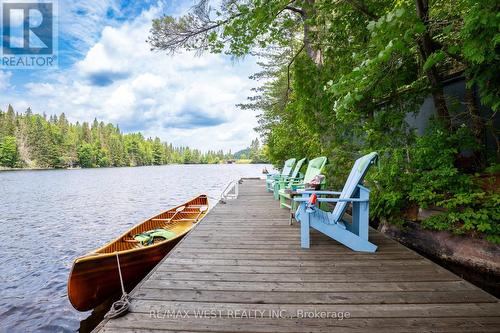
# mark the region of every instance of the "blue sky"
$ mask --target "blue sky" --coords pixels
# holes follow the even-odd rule
[[[56,114],[63,112],[73,121],[91,121],[95,118],[116,124],[125,132],[140,131],[147,136],[157,136],[176,145],[186,145],[204,150],[213,149],[237,150],[246,147],[257,134],[252,130],[257,124],[254,112],[237,110],[235,104],[245,101],[255,83],[247,78],[259,69],[252,58],[235,61],[227,56],[207,54],[199,56],[189,53],[173,56],[160,52],[151,52],[146,40],[152,19],[165,14],[178,16],[186,12],[195,3],[190,0],[147,1],[115,0],[93,0],[79,1],[59,0],[59,69],[0,71],[0,109],[5,109],[10,102],[19,113],[30,107],[37,113]]]

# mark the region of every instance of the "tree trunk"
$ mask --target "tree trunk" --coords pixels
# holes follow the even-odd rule
[[[451,129],[451,121],[449,112],[446,104],[446,100],[442,85],[442,80],[437,70],[434,66],[425,71],[425,72],[431,85],[434,104],[438,115],[448,129]],[[416,8],[418,17],[426,27],[421,39],[417,41],[420,54],[424,63],[426,62],[430,55],[436,51],[436,48],[434,44],[428,28],[429,20],[429,15],[428,0],[416,0]]]
[[[316,11],[314,7],[315,0],[307,0],[307,3],[303,10],[304,32],[304,43],[307,54],[311,60],[315,63],[318,68],[321,68],[323,64],[323,56],[321,51],[319,47],[314,45],[315,36],[313,36],[314,32],[317,28],[316,26],[310,26],[308,22],[307,22],[309,18],[315,17]]]
[[[304,23],[304,43],[307,55],[308,55],[311,60],[315,63],[318,68],[322,67],[323,63],[323,58],[321,50],[317,49],[312,45],[311,40],[313,39],[311,35],[311,27],[306,23]]]

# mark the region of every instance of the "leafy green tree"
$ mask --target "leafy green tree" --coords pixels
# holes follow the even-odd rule
[[[91,144],[87,143],[82,143],[78,149],[78,152],[77,150],[79,165],[83,168],[89,168],[94,166],[94,161],[95,159],[93,146]]]
[[[165,152],[165,146],[163,145],[158,137],[156,137],[153,143],[152,150],[153,148],[153,164],[156,165],[160,165],[164,164],[166,159]]]
[[[473,173],[489,174],[488,170],[497,170],[500,153],[496,113],[500,105],[498,34],[500,3],[493,0],[435,0],[347,0],[343,1],[311,0],[282,1],[238,0],[223,3],[214,11],[202,0],[185,15],[178,17],[164,16],[153,21],[149,42],[153,48],[173,54],[181,50],[230,54],[237,57],[252,54],[258,55],[261,71],[251,76],[262,83],[240,108],[260,112],[258,130],[263,137],[271,162],[279,164],[291,156],[310,158],[326,154],[334,167],[327,167],[328,181],[334,188],[342,184],[353,160],[364,153],[375,150],[381,154],[381,169],[367,178],[375,187],[373,217],[394,222],[403,218],[406,210],[415,205],[422,207],[437,206],[448,211],[438,218],[422,222],[424,227],[482,233],[494,242],[500,242],[500,230],[497,211],[493,208],[499,196],[495,191],[481,187]],[[418,135],[407,121],[408,117],[419,112],[422,102],[430,95],[436,112],[424,135]],[[445,93],[446,80],[462,74],[466,83],[464,101],[458,101]],[[496,154],[489,151],[485,143],[488,134],[496,145]],[[257,150],[253,142],[248,155],[255,160]],[[472,152],[468,158],[464,152]]]
[[[100,141],[95,141],[93,147],[93,153],[95,160],[95,165],[101,167],[106,167],[110,165],[110,160],[108,151],[102,146]]]
[[[7,112],[3,113],[0,110],[0,119],[2,119],[0,129],[0,135],[11,136],[15,135],[16,121],[16,116],[14,111],[11,105],[9,103],[7,110]]]
[[[182,163],[187,164],[192,164],[193,162],[193,158],[191,150],[187,147],[186,146],[183,150],[182,155]]]
[[[19,161],[19,156],[16,142],[16,138],[12,136],[4,136],[0,141],[0,165],[2,166],[9,167],[13,168],[17,166]]]
[[[249,158],[253,161],[257,160],[258,158],[260,148],[259,145],[260,145],[258,139],[254,139],[251,143],[250,148]]]

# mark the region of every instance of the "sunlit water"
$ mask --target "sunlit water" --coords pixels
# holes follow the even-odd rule
[[[73,259],[113,239],[130,227],[155,214],[185,201],[202,193],[207,193],[213,206],[229,181],[243,177],[261,177],[262,165],[170,165],[150,167],[39,171],[0,172],[0,331],[17,332],[45,331],[49,332],[76,331],[80,326],[80,321],[89,316],[89,312],[81,313],[73,309],[67,298],[66,283]]]

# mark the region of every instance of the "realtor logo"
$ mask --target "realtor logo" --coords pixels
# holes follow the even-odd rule
[[[2,52],[0,62],[0,67],[9,69],[26,68],[57,67],[57,55],[56,57],[57,46],[56,5],[55,0],[33,0],[29,1],[17,0],[0,0],[2,12],[1,14],[2,22]]]

